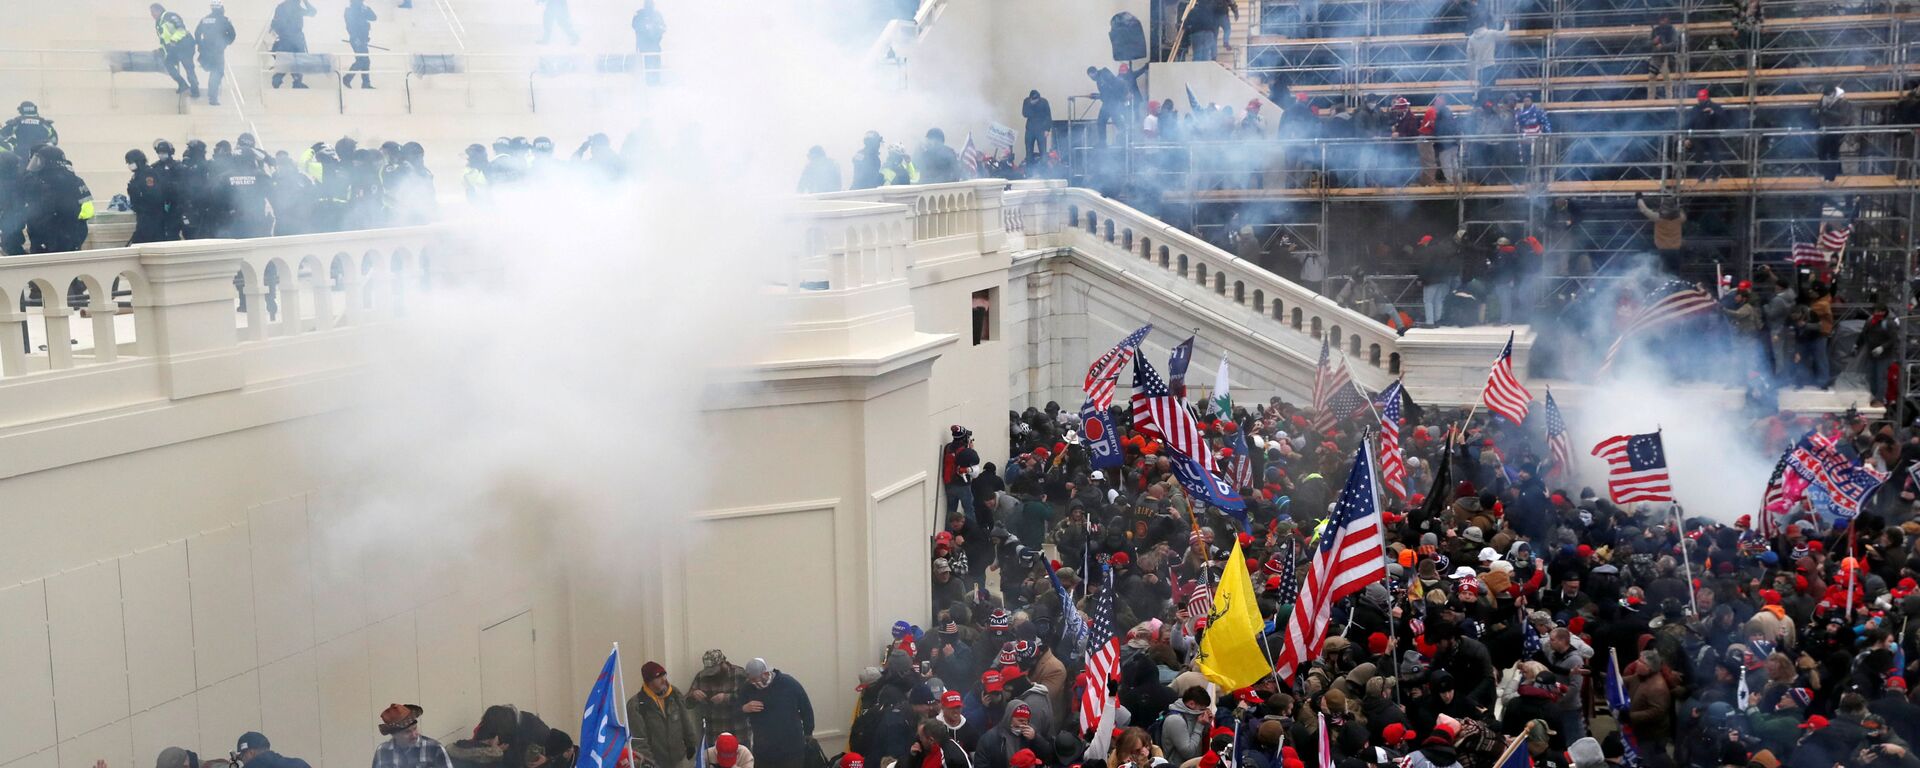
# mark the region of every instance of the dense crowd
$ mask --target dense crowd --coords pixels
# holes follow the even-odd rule
[[[1354,423],[1316,431],[1309,412],[1276,399],[1202,424],[1224,463],[1234,434],[1251,444],[1250,526],[1192,503],[1173,479],[1165,446],[1131,434],[1119,413],[1128,460],[1120,468],[1092,471],[1077,416],[1053,406],[1011,414],[1010,466],[981,465],[970,434],[957,427],[948,448],[948,528],[934,540],[934,601],[926,630],[902,626],[880,665],[866,674],[852,748],[865,757],[920,761],[950,738],[979,766],[1217,766],[1382,765],[1490,768],[1514,738],[1536,766],[1624,766],[1630,750],[1647,766],[1911,765],[1920,712],[1908,695],[1909,617],[1920,610],[1920,589],[1912,567],[1915,485],[1904,471],[1920,461],[1920,435],[1857,417],[1806,419],[1778,413],[1753,424],[1752,440],[1778,450],[1810,428],[1834,437],[1848,455],[1893,475],[1848,532],[1797,505],[1773,510],[1785,531],[1766,539],[1745,515],[1733,523],[1690,517],[1666,504],[1619,507],[1550,464],[1538,429],[1432,409],[1405,419],[1409,497],[1384,494],[1389,578],[1335,608],[1324,653],[1292,679],[1266,678],[1242,691],[1212,690],[1193,664],[1209,616],[1191,609],[1195,590],[1215,581],[1236,539],[1253,565],[1270,656],[1278,652],[1297,588],[1281,574],[1306,576],[1311,540],[1348,471],[1361,431]],[[1075,719],[1083,651],[1063,643],[1062,606],[1050,569],[1086,617],[1102,591],[1112,590],[1114,622],[1123,635],[1117,696],[1125,711],[1111,752],[1083,756],[1090,726]],[[1602,693],[1613,658],[1631,704],[1610,713]]]

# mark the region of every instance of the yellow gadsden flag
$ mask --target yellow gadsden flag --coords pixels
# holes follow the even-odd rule
[[[1208,680],[1229,691],[1245,688],[1272,672],[1271,664],[1261,649],[1260,637],[1264,628],[1251,577],[1242,551],[1237,541],[1213,598],[1213,611],[1200,646],[1198,667]]]

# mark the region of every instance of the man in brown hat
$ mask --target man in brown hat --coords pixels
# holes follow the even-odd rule
[[[372,763],[372,768],[451,768],[451,761],[446,751],[440,743],[419,733],[418,721],[423,711],[418,705],[389,704],[380,715],[379,733],[391,738],[377,747]]]

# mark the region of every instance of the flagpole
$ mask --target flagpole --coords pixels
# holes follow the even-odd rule
[[[1688,540],[1684,526],[1684,520],[1681,514],[1681,509],[1679,503],[1671,503],[1670,507],[1680,539],[1680,548],[1682,552],[1689,594],[1689,605],[1692,615],[1695,620],[1699,619],[1694,580],[1691,570]]]
[[[620,706],[616,707],[617,715],[623,727],[628,729],[629,737],[631,738],[630,724],[626,721],[625,703],[628,699],[624,686],[624,662],[619,653],[619,645],[617,641],[613,643],[613,652],[616,659],[615,670],[615,683],[620,701]],[[621,745],[623,751],[631,745]]]

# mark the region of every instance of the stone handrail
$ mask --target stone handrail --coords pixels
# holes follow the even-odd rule
[[[1059,182],[1020,182],[1002,200],[1010,228],[1017,226],[1028,247],[1069,246],[1086,253],[1134,264],[1153,265],[1233,303],[1279,322],[1317,341],[1324,338],[1349,358],[1353,366],[1397,374],[1400,360],[1397,334],[1387,325],[1337,303],[1121,203],[1085,189],[1062,187]]]
[[[159,367],[162,395],[176,399],[240,388],[259,379],[242,364],[239,353],[249,346],[353,328],[403,315],[409,294],[430,288],[430,277],[447,266],[434,262],[445,243],[445,232],[436,226],[246,240],[201,240],[0,259],[0,339],[0,392],[16,384],[29,388],[38,377],[62,377],[68,370],[143,361]],[[28,325],[42,323],[46,350],[27,349]],[[77,335],[90,337],[92,344],[76,347]],[[74,326],[76,313],[88,322],[85,330]],[[131,323],[118,323],[121,315],[131,315]]]
[[[925,264],[930,261],[992,253],[1004,247],[1005,234],[1001,209],[1007,183],[997,179],[978,180],[928,185],[892,186],[819,195],[815,199],[825,201],[852,201],[896,204],[908,208],[910,223],[909,266]]]

